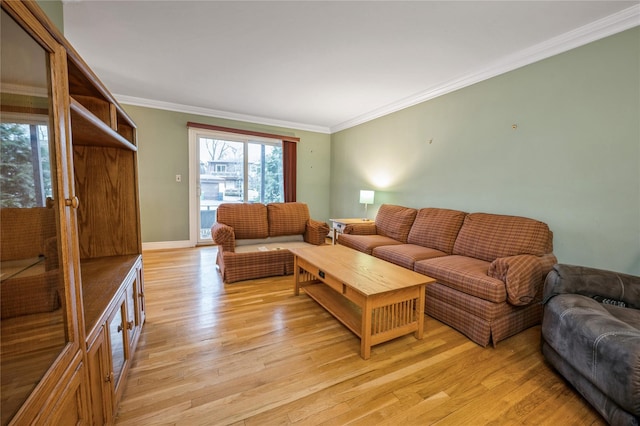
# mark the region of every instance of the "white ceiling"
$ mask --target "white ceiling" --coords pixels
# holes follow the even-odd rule
[[[330,133],[349,127],[569,49],[640,24],[640,1],[212,1],[80,1],[64,1],[64,28],[66,37],[121,102]]]

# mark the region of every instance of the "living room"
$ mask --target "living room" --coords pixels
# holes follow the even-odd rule
[[[420,207],[428,206],[521,215],[545,221],[554,233],[554,251],[562,262],[587,265],[640,275],[640,247],[638,243],[640,208],[638,154],[637,48],[638,31],[636,27],[443,95],[344,129],[319,132],[279,126],[198,115],[188,111],[168,111],[172,104],[159,102],[154,109],[152,101],[126,96],[120,101],[137,125],[141,153],[139,160],[142,236],[145,248],[193,246],[189,229],[189,196],[187,178],[176,184],[175,175],[189,176],[186,122],[193,122],[300,137],[298,153],[298,201],[308,203],[313,218],[328,221],[330,217],[359,217],[365,213],[358,201],[359,189],[375,189],[375,201],[368,211],[371,219],[381,203]],[[67,14],[87,6],[69,4]]]
[[[547,223],[553,234],[553,252],[559,261],[640,276],[640,5],[628,1],[614,19],[602,20],[565,39],[558,35],[546,49],[517,52],[509,60],[451,80],[450,91],[431,90],[409,100],[331,125],[312,125],[215,112],[213,108],[154,100],[121,93],[115,96],[136,125],[141,242],[144,253],[147,320],[128,374],[116,423],[129,424],[347,424],[504,423],[537,422],[603,423],[604,419],[544,362],[539,348],[540,326],[533,327],[491,348],[479,347],[451,328],[427,316],[423,340],[408,336],[375,348],[369,361],[358,358],[358,340],[307,297],[294,297],[291,275],[224,285],[215,265],[216,246],[196,247],[192,222],[187,122],[193,122],[298,138],[297,201],[307,204],[312,218],[329,223],[331,217],[374,217],[383,203],[417,208],[431,207],[529,217]],[[73,11],[88,6],[82,3],[40,2],[44,10],[85,57],[81,39],[74,38]],[[362,189],[375,190],[375,199],[366,212],[358,196]],[[502,363],[508,367],[503,372],[494,367]]]

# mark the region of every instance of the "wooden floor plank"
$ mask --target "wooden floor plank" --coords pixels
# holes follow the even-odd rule
[[[602,418],[545,362],[540,352],[540,326],[533,327],[492,347],[482,348],[451,328],[429,317],[425,318],[425,335],[421,341],[410,335],[373,347],[370,360],[360,358],[360,340],[306,295],[293,296],[293,276],[260,279],[224,285],[215,267],[216,247],[143,252],[147,318],[133,361],[116,420],[117,425],[353,425],[564,424],[604,425]]]

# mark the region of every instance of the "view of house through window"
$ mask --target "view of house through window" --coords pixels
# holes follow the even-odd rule
[[[210,229],[215,221],[215,214],[218,206],[223,203],[259,202],[264,203],[284,201],[282,147],[282,141],[278,140],[238,135],[230,135],[213,132],[202,131],[197,134],[197,150],[200,171],[199,175],[198,190],[200,218],[200,232],[199,239],[205,241],[211,238]]]

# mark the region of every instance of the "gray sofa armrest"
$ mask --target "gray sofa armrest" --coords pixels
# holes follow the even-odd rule
[[[610,271],[587,267],[561,264],[556,264],[546,277],[543,298],[543,304],[555,296],[561,294],[578,294],[590,297],[599,296],[624,302],[628,307],[640,309],[640,277]]]

